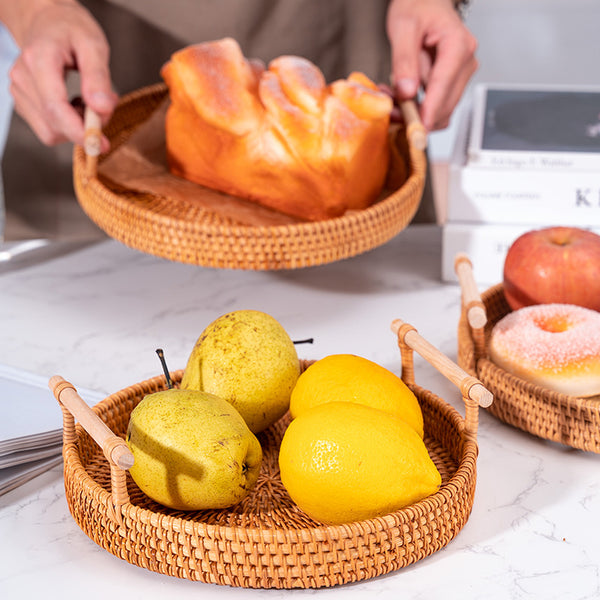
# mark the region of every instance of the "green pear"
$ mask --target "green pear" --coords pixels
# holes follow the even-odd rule
[[[251,431],[257,433],[267,428],[285,414],[289,407],[290,396],[300,373],[299,359],[294,344],[281,324],[271,316],[263,312],[254,310],[239,310],[223,315],[207,326],[197,341],[191,353],[180,384],[181,389],[198,389],[214,394],[230,402],[241,414]]]
[[[226,400],[201,391],[170,389],[146,395],[131,413],[126,439],[134,458],[134,464],[129,471],[134,481],[147,496],[164,505],[179,510],[191,510],[224,508],[235,504],[244,498],[257,481],[262,459],[261,445],[237,411]]]

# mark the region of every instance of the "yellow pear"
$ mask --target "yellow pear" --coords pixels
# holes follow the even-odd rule
[[[179,510],[191,510],[224,508],[235,504],[245,497],[257,480],[262,459],[262,450],[259,442],[236,410],[225,400],[201,391],[170,389],[146,395],[131,413],[127,434],[127,442],[134,456],[134,464],[129,472],[140,489],[151,498],[164,505]]]
[[[299,361],[294,344],[281,324],[271,316],[263,312],[254,310],[238,310],[219,317],[206,328],[197,341],[188,360],[181,383],[180,388],[202,390],[216,395],[229,401],[240,413],[252,432],[257,433],[267,428],[285,414],[289,407],[290,397],[300,373]]]

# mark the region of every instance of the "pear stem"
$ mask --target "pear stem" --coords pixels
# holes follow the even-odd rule
[[[308,343],[312,344],[314,342],[314,338],[306,338],[308,339],[300,340],[295,340],[294,339],[293,344],[301,344]]]
[[[170,376],[169,370],[168,370],[165,359],[163,350],[160,348],[155,350],[160,360],[165,376],[168,388],[172,390],[174,386]]]

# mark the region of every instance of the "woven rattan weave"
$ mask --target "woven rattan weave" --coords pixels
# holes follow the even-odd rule
[[[564,444],[574,448],[600,453],[600,400],[577,398],[549,390],[528,382],[503,370],[490,361],[487,352],[490,333],[494,325],[511,310],[505,299],[501,283],[480,294],[487,316],[487,323],[482,331],[473,330],[463,309],[458,328],[458,364],[468,372],[479,378],[494,396],[494,403],[487,409],[502,421],[541,438]]]
[[[426,557],[447,545],[464,526],[472,509],[476,482],[478,401],[475,390],[492,398],[479,382],[451,363],[459,372],[452,380],[461,389],[465,403],[465,418],[442,399],[413,382],[412,350],[402,340],[410,335],[422,340],[412,326],[405,326],[398,334],[402,352],[403,377],[416,393],[424,414],[426,446],[442,476],[442,485],[439,491],[417,503],[386,516],[342,525],[330,526],[311,521],[290,499],[279,478],[278,447],[290,417],[285,417],[259,436],[264,456],[258,483],[250,494],[239,504],[229,509],[184,513],[165,508],[146,497],[112,459],[115,444],[106,443],[102,449],[65,407],[63,393],[76,394],[72,386],[59,377],[53,378],[50,384],[64,411],[64,476],[67,501],[74,519],[85,533],[98,545],[126,561],[153,571],[177,577],[232,586],[259,588],[319,588],[363,580],[394,571]],[[122,445],[131,411],[146,394],[165,388],[162,375],[137,384],[109,396],[90,410],[116,434],[111,436]],[[182,372],[173,373],[173,379],[179,382]],[[310,363],[302,361],[303,370]]]
[[[397,150],[403,153],[408,167],[409,177],[400,188],[365,210],[351,212],[341,217],[314,223],[300,222],[287,225],[265,226],[235,225],[210,211],[199,209],[192,203],[177,201],[163,196],[126,189],[115,189],[90,172],[83,147],[75,147],[73,159],[75,193],[80,204],[90,219],[110,236],[133,248],[175,261],[212,267],[257,270],[292,269],[329,263],[357,255],[386,243],[410,223],[420,203],[425,181],[426,161],[424,152],[407,143]],[[111,153],[128,139],[135,129],[151,115],[167,96],[167,87],[161,83],[134,92],[122,98],[104,134],[111,140]]]

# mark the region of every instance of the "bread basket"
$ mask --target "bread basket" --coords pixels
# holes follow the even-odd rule
[[[488,347],[491,330],[498,321],[511,311],[503,292],[503,284],[498,284],[479,294],[473,275],[472,264],[467,255],[459,254],[455,261],[455,267],[462,291],[462,308],[458,329],[458,364],[468,372],[479,378],[494,396],[494,401],[487,411],[506,423],[544,439],[563,444],[577,449],[600,453],[600,400],[575,397],[552,391],[526,381],[507,372],[493,363],[488,357]]]
[[[416,112],[408,103],[403,110],[411,121],[405,131],[405,140],[394,151],[401,153],[408,170],[408,178],[402,186],[365,210],[351,211],[340,217],[312,223],[298,222],[282,225],[239,225],[223,219],[212,211],[199,209],[191,203],[163,196],[126,189],[116,189],[98,177],[97,166],[130,137],[137,127],[147,119],[167,97],[169,91],[163,83],[134,91],[122,98],[104,132],[111,142],[109,154],[99,156],[99,122],[91,118],[87,128],[85,147],[76,145],[73,156],[74,187],[78,201],[85,212],[104,232],[128,246],[169,260],[211,267],[256,270],[292,269],[329,263],[357,255],[386,243],[408,225],[418,209],[425,183],[426,161],[422,126],[415,119]]]
[[[258,483],[244,501],[229,509],[183,513],[166,508],[146,498],[126,473],[132,458],[124,439],[130,412],[146,394],[165,388],[165,377],[158,376],[119,391],[89,409],[70,383],[55,375],[49,383],[64,413],[63,451],[65,492],[69,508],[77,524],[94,542],[125,561],[156,572],[190,580],[247,588],[321,588],[368,579],[405,567],[445,547],[467,522],[473,503],[476,481],[478,407],[490,404],[491,396],[478,380],[470,376],[421,337],[414,328],[398,320],[391,327],[398,337],[402,360],[402,376],[420,400],[424,417],[426,446],[442,476],[442,486],[435,494],[386,516],[342,525],[323,525],[312,520],[296,507],[279,481],[278,446],[289,420],[287,415],[260,435],[264,456]],[[465,405],[465,418],[445,401],[414,383],[413,349],[422,355],[461,390]],[[173,381],[180,381],[182,370],[172,373]],[[303,369],[311,363],[301,360]]]

